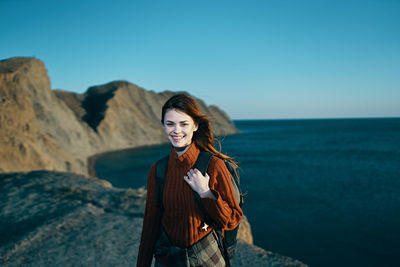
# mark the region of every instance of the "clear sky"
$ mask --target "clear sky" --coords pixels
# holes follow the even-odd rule
[[[89,87],[120,79],[127,80],[146,89],[160,92],[165,90],[186,91],[204,100],[208,104],[218,105],[234,119],[369,117],[400,117],[400,0],[281,0],[247,1],[191,0],[180,1],[164,0],[133,0],[129,1],[67,0],[0,0],[0,60],[16,56],[27,56],[39,58],[46,64],[53,88],[82,93]]]

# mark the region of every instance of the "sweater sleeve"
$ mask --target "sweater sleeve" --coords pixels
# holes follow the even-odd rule
[[[235,198],[235,197],[229,171],[227,169],[223,160],[214,156],[211,161],[208,168],[208,172],[210,179],[210,189],[216,198],[216,200],[208,198],[202,198],[202,201],[208,213],[217,224],[217,225],[226,230],[234,229],[239,223],[243,215],[243,213]]]
[[[153,164],[149,171],[147,183],[147,192],[146,205],[144,215],[140,246],[138,256],[137,263],[137,267],[146,267],[150,266],[153,258],[153,252],[156,241],[160,226],[159,209],[156,202],[156,189],[155,168],[155,164]]]

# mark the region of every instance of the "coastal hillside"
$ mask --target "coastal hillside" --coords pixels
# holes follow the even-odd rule
[[[106,181],[69,173],[45,171],[34,171],[27,173],[14,173],[0,174],[0,202],[3,206],[0,210],[0,266],[135,266],[138,250],[143,220],[146,191],[142,189],[124,189],[114,188]],[[240,225],[238,251],[231,266],[307,266],[296,260],[266,251],[252,244],[250,228],[245,219]]]
[[[30,58],[13,58],[0,61],[0,172],[8,172],[38,170],[42,169],[73,172],[81,174],[88,174],[87,160],[90,156],[108,151],[162,143],[166,141],[161,128],[160,118],[161,106],[175,92],[167,92],[157,93],[146,90],[126,81],[116,81],[103,85],[90,87],[84,94],[78,94],[61,90],[51,90],[50,81],[44,63],[38,59]],[[202,101],[197,99],[203,111],[213,119],[214,135],[226,135],[236,133],[237,130],[225,112],[214,106],[208,106]]]
[[[88,176],[88,159],[97,154],[109,151],[162,143],[167,141],[162,131],[160,117],[162,104],[175,93],[170,91],[159,93],[146,90],[126,81],[115,81],[107,84],[91,87],[83,94],[51,89],[50,82],[44,62],[31,58],[13,58],[0,61],[0,193],[0,237],[0,266],[130,266],[135,264],[139,245],[146,193],[145,189],[126,189],[114,188],[109,182]],[[231,266],[304,266],[301,262],[266,251],[253,245],[250,226],[246,219],[241,222],[239,233],[239,250]],[[237,130],[225,112],[214,106],[207,106],[202,100],[197,99],[203,112],[209,115],[212,121],[215,135],[236,134]]]

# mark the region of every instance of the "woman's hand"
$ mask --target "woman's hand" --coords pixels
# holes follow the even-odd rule
[[[188,183],[191,188],[199,194],[201,198],[207,198],[216,199],[209,187],[209,182],[210,178],[207,172],[205,176],[201,175],[203,174],[197,169],[190,169],[186,176],[184,176],[184,180]]]

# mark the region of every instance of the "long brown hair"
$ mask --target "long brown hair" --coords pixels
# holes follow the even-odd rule
[[[192,97],[182,93],[173,96],[166,102],[162,108],[162,116],[161,121],[163,125],[166,111],[175,109],[183,112],[190,116],[193,120],[198,126],[198,130],[193,133],[193,137],[192,141],[201,149],[212,153],[216,155],[221,158],[226,159],[232,162],[236,165],[238,164],[233,161],[231,157],[223,154],[215,149],[214,145],[214,141],[218,142],[221,150],[221,143],[215,138],[213,136],[210,123],[209,117],[201,112],[197,103]]]

